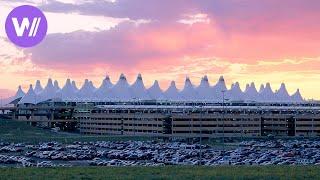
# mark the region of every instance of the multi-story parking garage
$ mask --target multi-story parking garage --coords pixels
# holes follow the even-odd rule
[[[90,106],[86,105],[85,108],[82,106],[78,106],[74,115],[80,124],[80,129],[81,133],[90,134],[107,134],[130,135],[167,135],[188,137],[201,135],[207,137],[219,137],[223,136],[230,137],[247,137],[266,136],[270,134],[277,136],[316,136],[320,135],[320,107],[298,106],[278,106],[268,105],[259,106],[255,105],[249,106],[234,106],[230,105],[226,106],[216,105],[217,106],[196,105],[194,106],[186,105],[104,105]]]

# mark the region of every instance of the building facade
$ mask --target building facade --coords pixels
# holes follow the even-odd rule
[[[320,136],[320,106],[317,104],[248,104],[204,104],[186,103],[182,104],[146,102],[142,103],[89,103],[69,103],[53,102],[34,105],[21,105],[10,108],[12,119],[32,123],[30,124],[51,127],[59,127],[63,130],[77,130],[82,134],[111,135],[133,135],[187,137],[256,137],[272,135],[285,137],[290,136],[294,136],[315,137]]]
[[[320,112],[318,107],[290,106],[189,106],[183,105],[179,106],[157,105],[101,105],[86,107],[79,105],[74,112],[74,116],[78,121],[81,133],[86,134],[96,134],[107,135],[111,134],[122,135],[143,135],[166,136],[189,137],[196,137],[200,136],[207,137],[255,137],[271,135],[280,136],[320,136]]]

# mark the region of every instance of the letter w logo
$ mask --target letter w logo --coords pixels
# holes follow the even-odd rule
[[[18,37],[22,37],[25,31],[25,30],[29,30],[29,34],[28,35],[29,37],[33,37],[36,36],[41,19],[40,17],[38,18],[33,18],[32,24],[30,29],[30,23],[28,18],[23,18],[22,23],[19,25],[17,18],[12,18],[12,20],[16,33]]]

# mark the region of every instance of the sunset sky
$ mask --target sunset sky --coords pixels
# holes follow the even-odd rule
[[[59,81],[60,87],[64,85],[66,78],[74,79],[80,87],[85,78],[91,79],[97,88],[106,74],[110,75],[112,81],[116,82],[123,71],[131,84],[136,78],[137,74],[141,73],[148,88],[155,79],[159,80],[162,89],[167,89],[170,80],[175,80],[179,88],[183,86],[185,77],[189,76],[194,84],[198,85],[202,76],[207,75],[211,84],[215,84],[220,75],[224,76],[229,87],[234,82],[239,81],[243,90],[246,83],[255,82],[257,87],[262,83],[270,82],[274,90],[278,89],[281,83],[285,82],[290,94],[299,88],[304,97],[320,99],[320,0],[314,0],[0,0],[0,93],[2,97],[12,95],[20,84],[26,90],[28,86],[39,78],[44,86],[49,77]],[[4,26],[6,17],[13,8],[23,4],[35,5],[45,12],[48,22],[48,34],[43,42],[35,47],[27,49],[18,48],[7,39]]]

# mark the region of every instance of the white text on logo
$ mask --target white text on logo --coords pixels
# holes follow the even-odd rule
[[[29,30],[29,34],[28,35],[29,37],[33,37],[36,36],[41,19],[40,17],[38,18],[33,18],[32,24],[30,29],[30,22],[28,18],[23,18],[21,25],[19,25],[17,18],[12,18],[12,20],[16,33],[18,37],[22,37],[25,31],[25,30]]]

